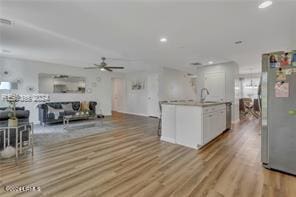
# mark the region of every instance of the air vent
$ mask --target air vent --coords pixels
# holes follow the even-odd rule
[[[195,66],[199,66],[203,65],[199,62],[194,62],[189,64],[191,64],[191,65]]]
[[[191,73],[187,73],[187,76],[192,78],[196,78],[197,76],[196,75]]]
[[[12,21],[8,20],[9,19],[0,18],[0,23],[7,25],[12,25]]]
[[[67,75],[57,75],[55,76],[54,77],[54,78],[63,79],[69,78],[69,76]]]

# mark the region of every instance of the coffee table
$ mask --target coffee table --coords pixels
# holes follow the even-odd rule
[[[96,117],[96,115],[84,114],[80,114],[76,115],[76,114],[74,115],[65,115],[63,118],[63,122],[64,128],[70,127],[69,126],[69,122],[73,120],[80,120],[93,118],[94,120]]]

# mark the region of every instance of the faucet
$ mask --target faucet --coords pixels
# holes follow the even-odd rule
[[[205,102],[206,98],[206,96],[210,94],[207,88],[202,88],[200,94],[200,102],[203,102],[201,103]],[[204,91],[206,91],[206,94],[204,94]]]

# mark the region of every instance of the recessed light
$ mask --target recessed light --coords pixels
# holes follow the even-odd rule
[[[272,1],[268,0],[264,1],[260,4],[259,4],[258,8],[263,9],[268,7],[272,5]]]
[[[167,42],[167,38],[164,37],[160,39],[160,42],[165,43]]]
[[[214,63],[213,61],[209,61],[208,64],[210,64],[210,65]]]
[[[99,69],[102,71],[105,71],[105,69],[103,68]]]
[[[187,76],[190,78],[197,78],[197,75],[191,74],[192,73],[187,73]]]

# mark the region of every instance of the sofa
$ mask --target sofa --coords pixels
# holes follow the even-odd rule
[[[44,126],[50,124],[59,123],[63,122],[63,120],[64,116],[69,115],[74,115],[78,112],[80,111],[81,106],[81,102],[79,101],[71,101],[67,102],[51,102],[40,104],[38,106],[39,116],[39,120],[40,124]],[[89,101],[89,112],[90,116],[96,116],[96,108],[97,102],[93,101]],[[69,104],[73,105],[71,109],[64,109],[63,106]],[[85,118],[80,118],[82,119],[86,119],[89,117],[83,117]]]
[[[29,110],[25,110],[25,107],[16,107],[16,116],[18,120],[18,124],[27,123],[29,122],[30,112]],[[9,113],[11,113],[8,109],[7,107],[1,107],[0,110],[0,127],[4,127],[8,126]]]

